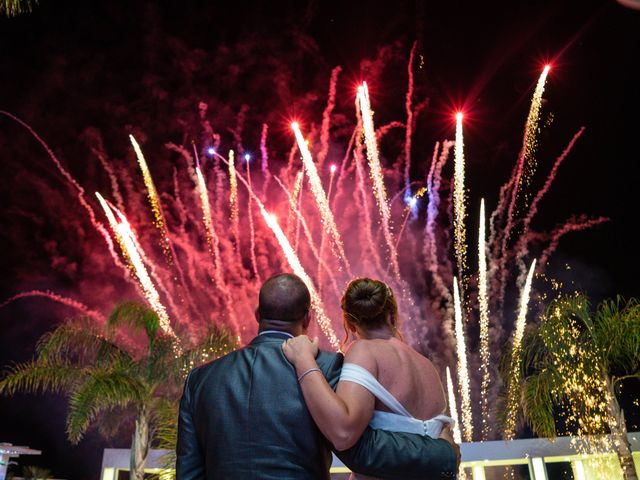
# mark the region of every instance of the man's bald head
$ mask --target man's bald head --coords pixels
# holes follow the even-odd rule
[[[293,274],[278,274],[266,280],[260,290],[259,297],[258,313],[261,320],[272,320],[290,322],[296,322],[300,321],[308,314],[310,306],[310,294],[308,289],[302,280],[297,276]]]

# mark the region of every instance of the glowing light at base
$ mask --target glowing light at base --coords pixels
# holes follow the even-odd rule
[[[147,196],[153,213],[155,225],[161,233],[161,246],[166,257],[171,264],[173,260],[168,236],[168,232],[155,186],[142,151],[138,143],[132,135],[128,135],[133,146],[143,177],[144,183],[147,189]]]
[[[490,432],[489,418],[490,418],[488,394],[490,381],[490,376],[489,367],[490,361],[489,338],[489,304],[486,251],[485,239],[486,235],[485,228],[485,208],[484,199],[481,199],[478,251],[479,261],[478,288],[478,296],[480,319],[479,318],[480,330],[480,356],[481,364],[479,370],[482,378],[480,395],[481,399],[481,405],[482,423],[481,428],[482,438],[486,440]]]
[[[515,420],[519,397],[520,389],[520,370],[518,366],[520,362],[521,346],[523,336],[526,324],[526,317],[534,272],[535,270],[536,260],[534,259],[529,270],[520,298],[519,310],[515,328],[513,335],[510,376],[508,386],[506,420],[503,434],[504,440],[513,439],[515,432]]]
[[[459,111],[456,115],[456,129],[454,153],[454,185],[453,198],[454,220],[454,247],[459,275],[463,280],[466,270],[466,237],[465,220],[466,216],[465,197],[465,164],[464,155],[463,132],[462,126],[463,114]]]
[[[462,429],[465,441],[472,441],[473,437],[473,429],[468,366],[463,322],[462,308],[458,286],[458,282],[454,279],[453,289],[454,293],[455,331],[457,359],[458,357],[457,372],[459,389],[461,400],[461,407]]]
[[[332,240],[333,249],[337,254],[345,266],[351,276],[350,265],[346,256],[342,240],[329,205],[328,201],[315,165],[310,152],[297,122],[293,122],[291,126],[294,132],[300,150],[312,193],[316,201],[322,219],[322,223],[325,231]]]
[[[279,225],[276,216],[267,212],[261,202],[257,201],[261,212],[265,221],[276,237],[290,266],[295,274],[303,280],[309,290],[311,298],[311,307],[315,314],[316,320],[332,346],[337,349],[339,346],[339,342],[331,325],[331,321],[327,316],[321,299],[312,281],[304,269],[299,259]]]
[[[362,117],[365,141],[370,168],[370,173],[373,185],[374,194],[381,214],[383,235],[389,251],[389,257],[392,270],[397,280],[400,280],[400,272],[396,250],[391,232],[390,215],[390,208],[388,204],[386,190],[384,184],[384,178],[379,157],[377,142],[369,96],[366,81],[358,89],[358,99]]]

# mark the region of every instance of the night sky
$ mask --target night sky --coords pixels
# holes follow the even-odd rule
[[[545,120],[554,119],[540,135],[539,170],[546,172],[580,126],[587,129],[563,165],[535,223],[550,229],[574,214],[610,217],[609,223],[563,238],[549,271],[574,289],[586,291],[595,303],[615,295],[640,296],[637,279],[640,263],[637,247],[638,135],[640,99],[640,12],[625,8],[613,1],[426,2],[397,0],[393,2],[284,1],[184,2],[42,0],[32,13],[0,21],[0,107],[32,125],[84,186],[107,188],[89,148],[92,128],[102,132],[105,147],[115,159],[128,156],[127,133],[141,132],[160,146],[167,141],[185,142],[183,126],[196,118],[199,100],[206,100],[222,119],[233,119],[243,103],[249,105],[245,142],[257,148],[261,122],[272,124],[274,146],[286,136],[286,119],[297,116],[320,122],[331,68],[342,65],[344,105],[352,101],[344,89],[363,80],[377,57],[387,63],[379,84],[371,86],[378,121],[404,120],[407,58],[414,40],[422,63],[415,76],[417,95],[430,100],[415,128],[413,178],[423,177],[435,141],[453,137],[452,112],[464,109],[468,187],[472,201],[485,197],[490,207],[496,206],[497,188],[508,178],[521,146],[522,132],[535,82],[545,62],[553,63],[544,98]],[[80,246],[88,233],[57,220],[78,214],[77,203],[39,145],[21,127],[0,116],[0,302],[21,291],[49,288],[102,308],[105,294],[98,278],[87,276],[86,247]],[[107,443],[93,431],[77,446],[70,445],[64,434],[65,403],[61,396],[21,396],[0,399],[0,440],[43,450],[43,456],[21,461],[50,468],[57,478],[97,479],[104,446],[126,447],[130,433]],[[39,336],[74,312],[41,299],[24,299],[0,309],[0,366],[29,359]]]

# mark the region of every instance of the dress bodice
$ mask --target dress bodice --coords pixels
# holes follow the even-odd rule
[[[430,419],[423,420],[413,417],[406,409],[368,370],[354,363],[344,363],[340,377],[340,381],[348,381],[356,383],[364,387],[392,411],[390,412],[375,410],[369,424],[371,428],[399,432],[403,432],[429,436],[433,438],[438,438],[445,424],[454,424],[454,420],[445,415],[438,415]]]

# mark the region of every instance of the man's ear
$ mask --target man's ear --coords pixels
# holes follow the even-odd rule
[[[259,311],[259,308],[256,308],[254,312],[255,318],[258,324],[259,322],[260,324],[261,319]]]
[[[303,317],[302,322],[302,326],[305,331],[307,330],[311,320],[311,317],[309,312],[307,312],[307,314]]]

